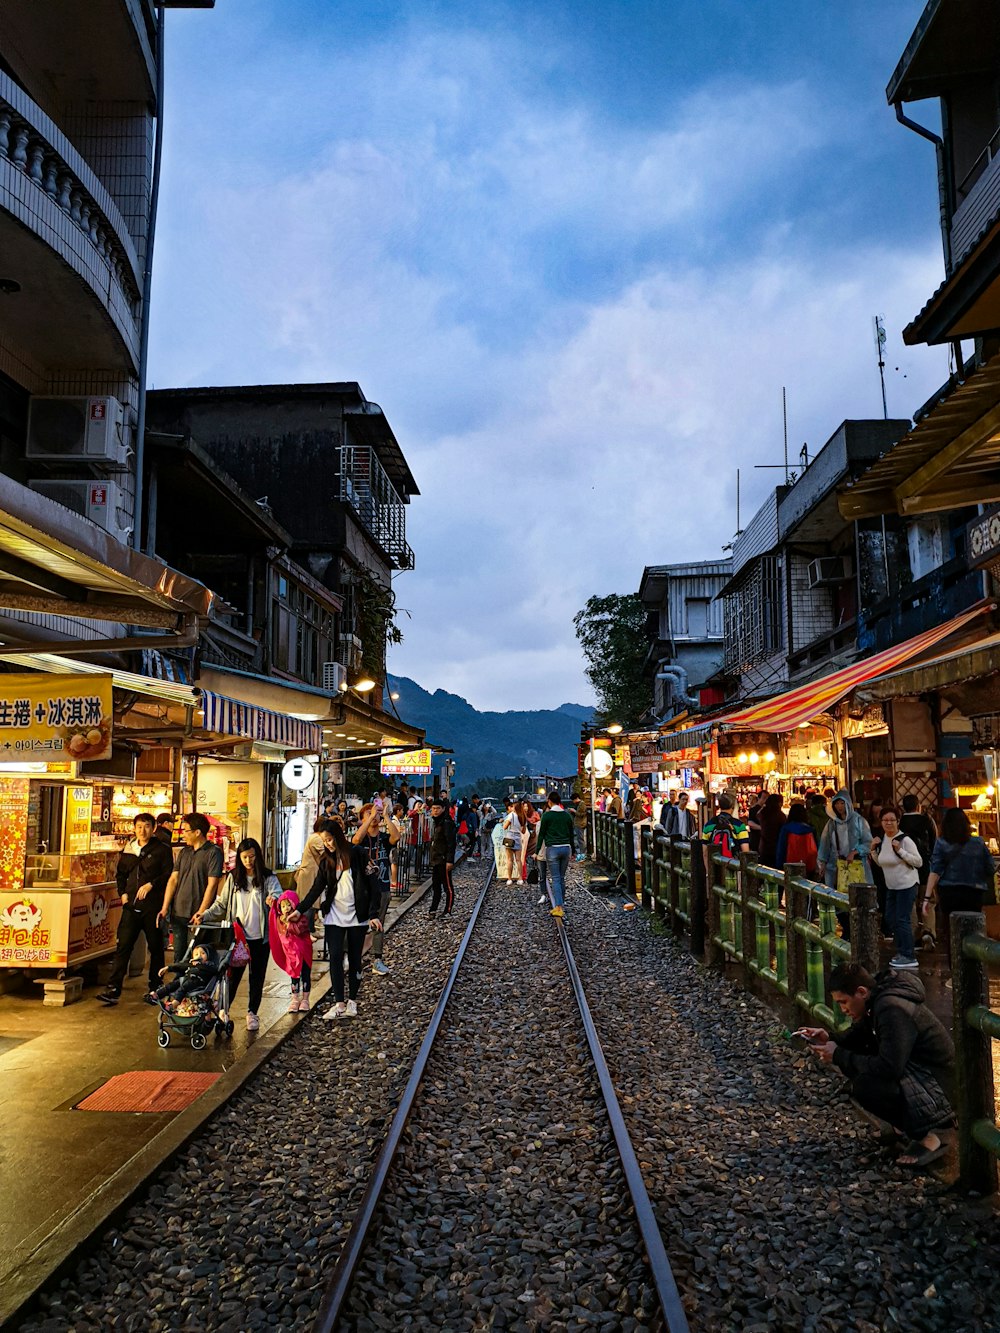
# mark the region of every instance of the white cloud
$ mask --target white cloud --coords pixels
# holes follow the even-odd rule
[[[845,129],[838,115],[822,112],[799,85],[703,89],[679,101],[669,123],[647,132],[599,122],[583,104],[556,103],[530,79],[539,58],[512,39],[412,33],[401,47],[326,58],[320,82],[306,53],[283,106],[271,97],[268,126],[249,120],[230,83],[172,126],[185,154],[171,158],[158,258],[153,379],[158,385],[356,378],[392,421],[421,488],[408,525],[418,569],[398,581],[397,599],[414,614],[391,669],[464,695],[481,708],[546,706],[589,698],[571,620],[590,593],[635,589],[644,563],[716,557],[735,527],[735,468],[743,469],[744,519],[778,476],[752,467],[781,458],[781,385],[788,385],[793,457],[806,437],[815,450],[845,417],[881,414],[869,319],[877,308],[895,330],[920,306],[940,275],[932,236],[920,254],[821,243],[781,210],[783,180]],[[905,416],[946,374],[939,353],[904,354],[910,380],[891,384],[891,410]],[[282,86],[281,53],[274,68],[241,70],[241,88]],[[554,287],[548,271],[554,253],[569,270]],[[752,222],[768,206],[775,220],[766,234]]]

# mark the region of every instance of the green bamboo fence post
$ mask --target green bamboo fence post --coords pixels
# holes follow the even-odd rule
[[[675,930],[678,936],[683,935],[684,923],[681,913],[687,918],[690,927],[692,922],[691,907],[691,866],[700,853],[699,844],[695,842],[679,842],[674,845],[671,866],[672,890],[676,914]],[[684,866],[685,857],[687,861],[686,874]]]
[[[740,895],[740,952],[742,959],[747,989],[750,989],[752,970],[750,966],[752,950],[756,951],[755,940],[757,919],[751,904],[752,900],[757,897],[757,887],[756,870],[758,859],[756,854],[741,854],[738,880]]]
[[[658,857],[657,885],[660,898],[660,918],[669,918],[671,927],[676,928],[675,910],[676,904],[673,889],[671,865],[670,861],[672,850],[670,841],[662,831],[656,834]]]
[[[788,876],[786,872],[783,904],[778,902],[778,884],[772,884],[769,905],[776,915],[773,924],[774,966],[777,983],[780,989],[783,983],[786,990],[788,985],[787,956],[787,928],[788,910],[785,904],[789,901]]]
[[[667,871],[672,930],[677,937],[683,933],[683,923],[679,914],[681,907],[680,877],[681,843],[672,839],[667,839],[668,858]]]
[[[647,828],[639,829],[639,899],[648,913],[656,899],[653,895],[653,885],[652,830]]]
[[[636,875],[635,852],[633,825],[623,821],[622,832],[622,868],[625,874],[627,892],[631,896],[636,896]]]
[[[873,975],[879,970],[879,950],[880,934],[877,892],[874,885],[862,884],[849,885],[851,936],[851,957]]]
[[[759,895],[765,909],[764,913],[755,913],[756,943],[756,957],[758,973],[762,973],[771,967],[771,931],[772,925],[769,914],[776,908],[776,888],[772,880],[767,879],[762,882]]]
[[[793,881],[790,865],[785,865],[785,910],[787,951],[788,993],[791,1000],[796,1001],[799,994],[806,990],[806,963],[805,940],[795,928],[795,921],[806,918],[807,912],[806,901],[807,897],[805,889]]]
[[[703,950],[706,963],[717,968],[724,962],[724,954],[719,945],[718,941],[721,934],[721,923],[720,900],[714,890],[719,869],[714,860],[711,846],[705,845],[703,854],[701,882],[704,889],[704,909],[701,914],[704,921]]]
[[[956,1050],[956,1095],[959,1127],[958,1142],[958,1160],[960,1181],[964,1189],[990,1195],[997,1189],[997,1162],[993,1154],[976,1140],[973,1131],[977,1121],[992,1120],[995,1113],[992,1068],[992,1038],[969,1023],[967,1016],[971,1007],[988,1005],[989,998],[987,969],[983,963],[965,953],[964,944],[971,936],[985,936],[985,916],[981,913],[956,913],[951,915],[951,960],[953,987],[953,1033]]]

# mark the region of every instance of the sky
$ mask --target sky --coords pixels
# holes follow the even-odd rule
[[[883,90],[923,8],[923,0],[698,0],[579,0],[468,4],[441,0],[218,0],[213,11],[167,11],[164,161],[154,269],[150,377],[153,387],[353,380],[385,411],[421,489],[406,517],[417,568],[394,579],[404,643],[390,652],[391,671],[463,695],[479,709],[540,708],[593,701],[572,623],[589,596],[637,591],[644,565],[718,558],[736,530],[736,469],[740,469],[743,524],[776,483],[783,450],[782,387],[787,388],[790,453],[819,448],[844,419],[883,415],[871,317],[886,318],[888,415],[908,419],[949,374],[943,348],[904,349],[899,334],[943,278],[933,146],[897,124]],[[908,109],[933,127],[933,105]]]

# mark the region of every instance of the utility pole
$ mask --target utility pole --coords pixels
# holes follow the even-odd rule
[[[884,318],[879,315],[874,315],[873,321],[877,360],[879,370],[884,419],[888,420],[887,402],[884,371],[885,366],[884,351],[886,336]]]

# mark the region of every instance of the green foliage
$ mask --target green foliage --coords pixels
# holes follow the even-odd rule
[[[363,666],[378,682],[385,681],[386,644],[399,645],[403,640],[403,635],[395,621],[396,607],[395,594],[391,586],[382,585],[365,569],[357,569],[352,575],[355,592],[357,634],[361,641]]]
[[[651,705],[651,693],[645,670],[648,642],[645,631],[646,611],[637,594],[612,594],[604,597],[592,596],[574,618],[575,631],[587,662],[586,673],[597,695],[598,707],[603,723],[617,722],[627,729],[636,725]]]

